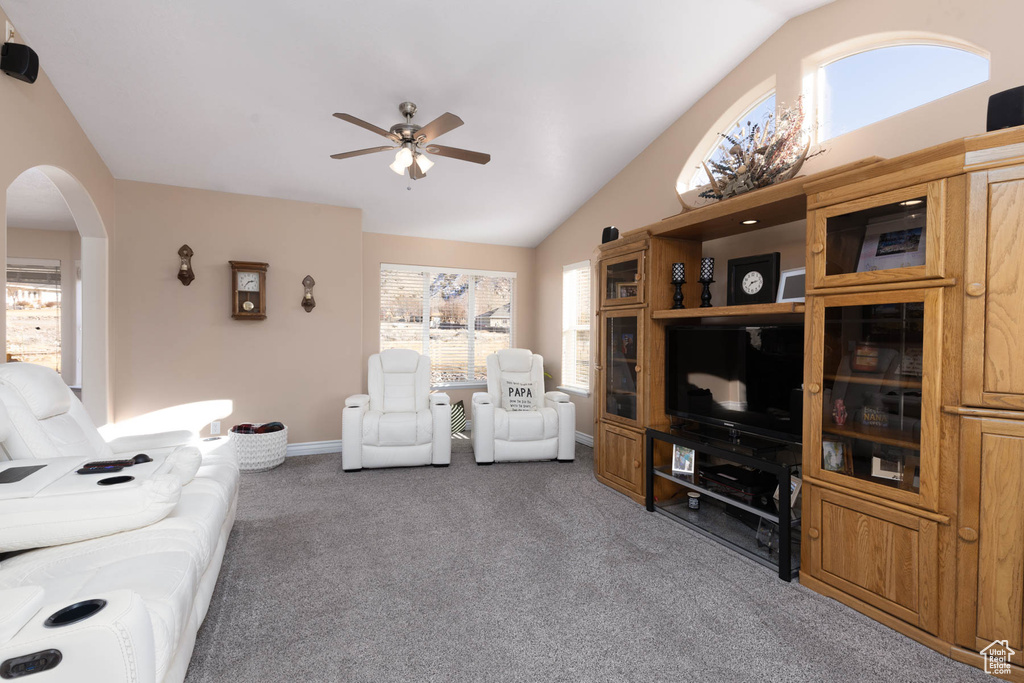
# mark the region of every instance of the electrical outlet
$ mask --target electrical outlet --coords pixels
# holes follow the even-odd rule
[[[14,29],[12,25],[9,21],[6,21],[5,31],[4,38],[4,42],[12,42],[14,37]]]
[[[214,421],[210,423],[210,435],[219,435],[221,432],[221,421]]]

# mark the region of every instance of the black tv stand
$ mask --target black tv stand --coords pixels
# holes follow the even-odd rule
[[[728,429],[702,425],[696,429],[674,428],[667,432],[652,428],[646,429],[646,507],[648,511],[661,513],[761,564],[776,570],[781,579],[788,581],[799,572],[799,508],[794,516],[790,492],[790,477],[798,473],[802,457],[799,444]],[[661,448],[656,463],[655,442],[681,446],[694,450],[697,463],[693,476],[672,471],[671,448]],[[732,474],[752,474],[754,478],[778,487],[778,502],[774,501],[773,491],[748,487],[738,482],[732,487],[723,484],[722,472],[729,470],[716,463],[722,461],[733,464]],[[688,508],[688,492],[701,493],[701,506],[698,511]],[[661,498],[655,498],[655,480],[665,482]],[[762,527],[767,529],[768,544],[762,543]],[[700,475],[701,469],[707,469],[706,476]],[[778,539],[773,550],[772,537]],[[750,469],[740,471],[735,465]]]

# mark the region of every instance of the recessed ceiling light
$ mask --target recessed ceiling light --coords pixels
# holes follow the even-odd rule
[[[741,221],[742,226],[743,225],[752,225],[756,224],[760,221],[756,219],[750,219]]]
[[[915,206],[921,204],[925,200],[919,199],[914,199],[901,202],[900,203],[901,206]]]

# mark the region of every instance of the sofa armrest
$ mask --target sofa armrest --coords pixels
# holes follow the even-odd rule
[[[195,435],[186,429],[148,434],[127,435],[113,439],[107,442],[114,454],[139,453],[146,453],[152,456],[155,451],[169,449],[188,444],[195,439]]]
[[[439,392],[429,394],[429,400],[431,406],[440,405],[450,405],[451,402],[448,394]]]
[[[44,592],[41,587],[33,585],[26,585],[0,590],[0,647],[15,636],[33,617],[37,613],[43,602]]]
[[[472,439],[475,462],[480,463],[494,463],[494,453],[495,408],[488,393],[479,392],[473,394],[472,413]]]
[[[560,391],[549,391],[544,394],[545,401],[551,401],[557,403],[569,403],[570,401],[568,394]]]
[[[366,407],[369,403],[370,397],[366,394],[357,394],[346,398],[345,405],[347,407],[355,407],[359,408]]]
[[[431,463],[436,466],[448,466],[451,461],[451,417],[452,410],[448,394],[430,394],[431,398],[432,440]],[[442,397],[443,401],[435,401],[435,396]]]
[[[472,403],[475,405],[479,404],[486,405],[492,405],[492,400],[490,394],[485,392],[477,392],[472,395]]]
[[[563,461],[570,461],[575,459],[575,404],[570,401],[559,401],[550,397],[553,394],[569,398],[565,393],[556,391],[545,394],[545,406],[555,410],[558,418],[557,432],[558,444],[557,459]]]

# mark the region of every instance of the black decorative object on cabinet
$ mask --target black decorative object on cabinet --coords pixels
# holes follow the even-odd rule
[[[685,264],[680,262],[672,264],[672,277],[671,282],[675,287],[675,293],[673,299],[674,303],[672,309],[680,309],[684,308],[683,301],[682,285],[685,284]]]
[[[780,252],[771,253],[728,260],[728,272],[727,305],[742,305],[775,303],[779,280],[780,268]]]
[[[700,273],[700,277],[699,281],[702,285],[701,303],[700,308],[711,307],[711,299],[710,284],[714,283],[714,257],[703,257],[701,260]]]
[[[602,235],[602,244],[610,242],[618,239],[619,235],[617,228],[613,226],[609,226],[604,228]]]

